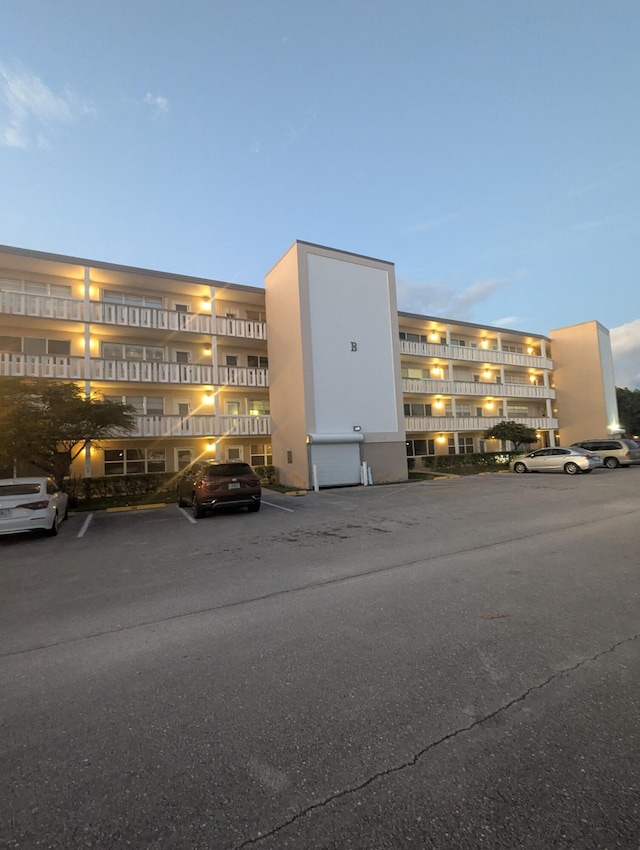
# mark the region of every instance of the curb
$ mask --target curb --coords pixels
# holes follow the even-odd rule
[[[152,504],[148,504],[133,506],[112,507],[104,509],[107,512],[113,513],[120,512],[124,512],[155,509],[166,507],[166,503],[156,503]]]

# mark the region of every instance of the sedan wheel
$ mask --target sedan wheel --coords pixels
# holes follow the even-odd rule
[[[569,462],[565,464],[564,471],[570,475],[574,475],[580,472],[580,470],[577,464],[573,462]]]
[[[46,531],[47,536],[56,536],[58,533],[59,520],[57,511],[56,510],[52,523],[51,527]]]
[[[514,464],[514,472],[521,474],[527,472],[527,469],[524,463],[520,462],[518,462]]]

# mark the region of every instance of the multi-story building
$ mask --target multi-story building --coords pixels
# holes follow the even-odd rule
[[[93,476],[180,470],[198,456],[244,459],[254,465],[275,464],[282,482],[302,487],[358,482],[364,460],[378,481],[403,479],[407,473],[407,458],[499,449],[482,438],[488,428],[507,418],[534,427],[543,446],[617,431],[613,370],[608,333],[597,321],[559,330],[547,337],[397,311],[393,264],[297,241],[265,278],[265,289],[0,246],[0,376],[33,377],[73,381],[86,393],[130,404],[136,410],[136,433],[92,447],[73,469],[75,475]],[[581,368],[587,362],[592,392],[585,396]],[[562,360],[559,369],[554,362],[556,346]]]

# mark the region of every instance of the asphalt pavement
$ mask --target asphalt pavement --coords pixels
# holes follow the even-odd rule
[[[359,850],[389,848],[640,848],[640,470],[596,470],[588,476],[496,474],[444,481],[328,490],[295,498],[268,492],[261,512],[219,514],[195,522],[175,505],[141,512],[71,516],[56,538],[0,538],[0,685],[2,822],[0,848],[98,848]]]

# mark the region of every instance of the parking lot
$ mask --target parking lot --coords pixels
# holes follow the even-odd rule
[[[638,731],[640,599],[640,470],[597,470],[588,476],[495,474],[439,481],[329,490],[292,497],[265,490],[262,511],[221,513],[197,521],[175,505],[123,512],[77,513],[61,526],[58,538],[0,537],[1,647],[0,705],[3,722],[3,798],[9,812],[0,840],[7,847],[317,848],[422,847],[637,847],[640,830]]]

